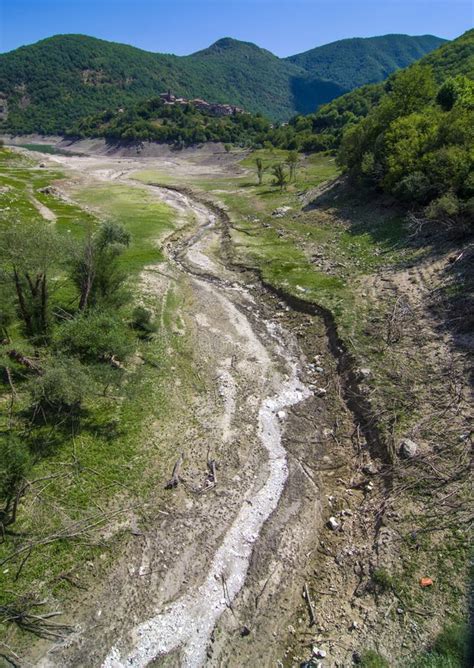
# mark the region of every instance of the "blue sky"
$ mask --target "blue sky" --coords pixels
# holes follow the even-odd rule
[[[221,37],[228,36],[256,43],[280,56],[294,54],[325,43],[351,36],[370,36],[391,33],[432,34],[451,39],[473,26],[473,0],[0,0],[0,51],[7,51],[58,33],[80,33],[134,45],[147,50],[183,55],[206,47]]]

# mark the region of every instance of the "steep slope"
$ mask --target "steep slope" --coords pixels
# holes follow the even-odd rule
[[[345,39],[335,42],[289,57],[287,61],[299,66],[323,79],[329,80],[348,90],[365,84],[378,82],[386,78],[397,69],[405,67],[442,45],[446,40],[430,35],[420,36],[394,35],[374,37]]]
[[[281,59],[256,45],[227,38],[220,40],[207,49],[185,57],[146,52],[137,48],[80,35],[58,35],[0,56],[0,118],[3,122],[3,129],[23,133],[35,131],[45,133],[62,132],[81,117],[110,108],[129,104],[157,94],[169,88],[179,95],[204,98],[212,101],[233,103],[244,107],[250,111],[263,113],[276,120],[285,120],[295,113],[308,112],[344,93],[347,88],[368,81],[364,76],[374,76],[369,66],[355,79],[355,56],[350,56],[352,40],[338,48],[338,43],[314,50],[312,58],[322,49],[321,68],[307,65],[308,69],[288,59]],[[385,57],[383,42],[379,48],[384,70],[398,66],[389,54]],[[405,46],[415,39],[411,58],[420,56],[418,38],[400,36]],[[329,67],[326,63],[333,57],[342,61]],[[375,47],[371,52],[374,63],[378,58]],[[435,46],[425,43],[426,50]],[[342,74],[349,67],[348,75]]]

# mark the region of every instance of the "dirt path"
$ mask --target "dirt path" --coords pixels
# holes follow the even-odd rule
[[[206,206],[172,190],[152,187],[155,194],[185,217],[193,214],[196,224],[191,236],[179,242],[179,254],[171,244],[168,249],[169,270],[176,285],[184,283],[192,295],[192,308],[184,316],[185,326],[193,331],[198,352],[208,360],[209,374],[215,378],[216,395],[207,398],[201,410],[205,414],[210,435],[204,443],[189,443],[185,455],[188,468],[203,461],[207,449],[214,453],[219,465],[218,480],[215,493],[200,496],[196,502],[182,497],[175,499],[174,518],[153,528],[145,547],[134,550],[113,566],[109,581],[103,584],[79,616],[79,631],[66,645],[53,647],[38,664],[42,666],[147,666],[159,657],[174,656],[174,665],[199,667],[206,663],[215,626],[223,613],[232,609],[234,600],[245,585],[249,564],[263,527],[278,506],[289,475],[287,453],[281,442],[288,409],[313,395],[301,379],[304,359],[293,336],[281,328],[240,282],[240,277],[221,265],[213,256],[212,250],[218,237],[216,217]],[[118,169],[106,168],[98,161],[87,160],[87,171],[100,180],[133,184],[128,175],[133,163]],[[151,575],[130,581],[130,572]],[[295,508],[287,517],[297,526]],[[76,169],[83,159],[76,160],[71,166]],[[91,606],[97,609],[92,618]]]

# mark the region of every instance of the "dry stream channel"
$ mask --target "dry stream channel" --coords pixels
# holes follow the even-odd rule
[[[229,610],[241,590],[245,589],[250,560],[264,525],[278,506],[289,475],[287,454],[281,442],[288,409],[309,397],[311,392],[300,379],[302,355],[293,336],[262,311],[252,294],[241,282],[242,278],[213,257],[213,250],[220,239],[219,221],[211,210],[188,195],[169,189],[149,186],[148,190],[172,207],[183,220],[193,217],[196,224],[191,235],[167,246],[168,270],[179,280],[184,280],[192,292],[195,310],[190,316],[194,321],[203,347],[212,352],[219,400],[214,407],[215,429],[213,436],[221,452],[230,451],[244,441],[247,449],[242,453],[243,471],[232,471],[237,490],[228,500],[205,494],[204,508],[194,521],[194,529],[204,542],[200,549],[208,558],[194,561],[188,550],[183,551],[183,564],[176,555],[167,574],[168,589],[158,581],[148,583],[146,594],[148,600],[141,610],[150,610],[135,623],[124,625],[122,615],[127,614],[127,600],[103,602],[102,622],[107,623],[107,633],[96,632],[92,621],[80,623],[79,639],[65,647],[53,647],[37,666],[88,665],[110,668],[147,666],[173,655],[181,667],[194,668],[208,664],[209,647],[216,625],[225,610]],[[100,160],[55,157],[54,160],[75,171],[87,163],[87,177],[133,185],[129,170],[105,169]],[[219,506],[220,520],[212,532],[212,514]],[[157,556],[148,554],[142,558],[151,569]],[[164,536],[157,530],[154,545],[166,544]],[[211,536],[210,547],[205,545],[206,533]],[[185,571],[194,571],[191,578],[184,578]],[[127,598],[127,587],[120,595]]]
[[[255,378],[272,389],[267,396],[262,395],[258,412],[258,436],[269,460],[261,463],[267,468],[266,480],[263,485],[245,500],[229,527],[202,583],[197,589],[190,591],[155,616],[144,621],[133,630],[134,645],[131,651],[121,653],[119,648],[120,640],[111,649],[102,665],[106,668],[117,668],[121,666],[145,666],[155,658],[180,649],[182,665],[191,668],[197,668],[205,664],[207,647],[213,630],[220,616],[231,604],[244,585],[253,545],[258,539],[262,526],[277,506],[288,476],[286,453],[281,443],[283,410],[301,401],[309,395],[309,391],[298,379],[298,362],[282,348],[278,350],[288,370],[288,380],[282,380],[280,372],[276,370],[272,358],[247,317],[234,305],[233,294],[237,293],[255,308],[254,301],[244,288],[219,277],[219,268],[206,253],[206,236],[215,234],[216,216],[201,204],[194,203],[188,196],[169,190],[156,188],[165,202],[183,212],[192,211],[200,225],[198,231],[185,245],[185,251],[181,250],[177,264],[182,271],[191,275],[195,289],[209,292],[212,301],[221,305],[229,320],[226,335],[234,351],[234,366],[242,360],[253,360]],[[221,439],[228,442],[233,428],[238,429],[234,423],[236,384],[227,358],[216,362],[220,372],[221,394],[224,406]],[[201,319],[202,324],[213,329],[206,319]],[[212,334],[217,337],[223,334],[215,329]],[[234,337],[230,336],[233,331],[238,334]]]

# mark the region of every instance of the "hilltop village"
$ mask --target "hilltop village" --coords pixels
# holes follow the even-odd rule
[[[160,99],[167,105],[183,105],[191,104],[198,109],[215,116],[229,116],[248,113],[243,109],[235,105],[216,103],[211,103],[199,98],[189,100],[181,97],[177,97],[169,91],[159,95]]]

